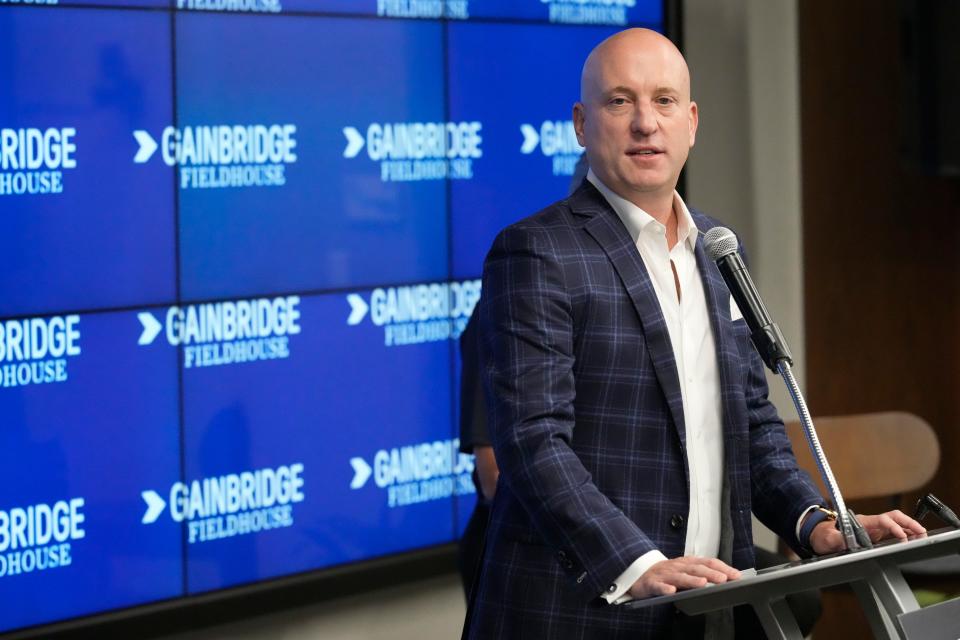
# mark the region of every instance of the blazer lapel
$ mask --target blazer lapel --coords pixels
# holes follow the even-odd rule
[[[587,181],[571,196],[570,205],[574,214],[589,217],[583,228],[597,241],[609,258],[624,285],[640,319],[657,378],[663,390],[682,444],[686,446],[684,417],[679,377],[669,334],[654,287],[636,246],[617,215],[598,191]]]
[[[704,286],[709,314],[714,337],[719,374],[723,411],[725,450],[728,456],[734,451],[732,439],[735,425],[745,423],[742,417],[734,415],[736,408],[731,401],[732,384],[735,379],[736,368],[740,366],[738,350],[731,320],[730,305],[731,295],[715,263],[706,255],[702,239],[702,234],[698,234],[695,251],[697,263]]]

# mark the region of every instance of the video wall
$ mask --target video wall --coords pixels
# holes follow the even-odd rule
[[[457,540],[474,504],[473,457],[458,453],[458,338],[479,296],[483,256],[498,229],[566,195],[579,154],[570,119],[584,57],[597,42],[627,24],[664,29],[660,0],[0,0],[0,501],[0,633],[409,551]]]

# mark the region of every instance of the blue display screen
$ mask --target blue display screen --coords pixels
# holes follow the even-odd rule
[[[221,478],[246,472],[297,477],[288,502],[264,506],[262,499],[251,500],[248,508],[208,514],[202,511],[188,526],[188,586],[193,593],[280,575],[338,564],[449,541],[454,538],[453,495],[472,492],[472,459],[459,453],[451,427],[451,341],[441,335],[461,325],[479,289],[479,282],[458,283],[454,293],[446,282],[306,297],[288,296],[234,302],[277,309],[271,336],[184,346],[184,399],[186,478]],[[388,299],[444,287],[458,307],[414,323],[401,321],[386,307]],[[269,519],[273,526],[256,535],[246,535],[229,523],[245,517]],[[367,314],[350,322],[358,299],[369,307]],[[269,350],[268,356],[243,359]]]
[[[444,127],[444,87],[441,24],[431,21],[385,21],[277,16],[270,19],[248,15],[206,15],[178,14],[178,116],[180,131],[229,136],[231,147],[249,149],[251,139],[266,138],[266,152],[244,159],[182,156],[178,162],[182,296],[192,299],[238,296],[267,292],[302,291],[445,278],[448,270],[446,181],[433,175],[413,176],[406,170],[414,161],[434,170],[444,163],[444,145],[419,142]],[[162,168],[162,153],[150,162]]]
[[[470,16],[476,18],[511,18],[547,21],[554,24],[599,25],[614,25],[620,27],[641,25],[659,29],[663,21],[663,11],[661,3],[638,0],[480,0],[469,3]]]
[[[140,493],[180,473],[180,434],[176,352],[139,347],[141,325],[136,312],[103,312],[1,321],[4,353],[0,359],[0,415],[4,416],[0,437],[0,631],[181,595],[183,582],[180,528],[143,527],[144,503]]]
[[[74,309],[113,308],[171,300],[176,295],[175,227],[171,171],[167,167],[145,172],[133,161],[138,148],[132,132],[157,127],[173,118],[169,16],[158,12],[58,10],[0,7],[0,52],[6,65],[0,76],[0,197],[4,232],[0,236],[4,268],[0,270],[0,317]],[[37,42],[52,44],[38,49]]]
[[[539,210],[568,194],[577,161],[583,150],[576,140],[572,123],[572,106],[579,98],[579,69],[591,48],[615,30],[609,28],[562,27],[542,25],[459,23],[449,26],[449,66],[458,72],[450,74],[450,112],[452,118],[471,117],[484,122],[484,160],[472,180],[451,182],[452,238],[453,269],[455,277],[477,277],[482,271],[483,259],[496,233],[505,226]],[[499,42],[492,50],[486,43]]]
[[[38,7],[49,6],[76,6],[89,7],[93,6],[127,8],[151,8],[168,9],[178,4],[181,0],[30,0],[29,2],[25,0],[21,0],[20,4],[32,4]]]
[[[661,2],[494,0],[38,0],[0,5],[0,210],[3,216],[0,280],[0,633],[454,543],[462,533],[476,501],[472,456],[459,453],[460,335],[479,298],[482,260],[497,230],[565,196],[580,152],[569,123],[586,52],[624,23],[663,27]]]
[[[250,0],[250,6],[258,11],[278,10],[288,12],[338,13],[353,15],[369,15],[389,18],[444,19],[452,21],[479,19],[503,19],[544,22],[554,24],[637,26],[660,28],[663,22],[663,9],[661,3],[642,0],[387,0]],[[195,6],[214,6],[218,0],[192,0]],[[173,0],[177,6],[186,6],[191,0]]]

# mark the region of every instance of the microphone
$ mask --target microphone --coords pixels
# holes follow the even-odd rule
[[[807,441],[824,482],[829,492],[837,514],[839,528],[848,551],[870,546],[869,538],[853,513],[847,509],[834,476],[819,441],[807,406],[792,371],[792,358],[782,334],[769,315],[738,251],[738,240],[731,230],[723,227],[714,227],[704,234],[704,244],[708,255],[715,260],[725,282],[751,331],[751,338],[764,363],[772,370],[783,377],[802,423]]]
[[[785,340],[778,326],[773,322],[762,301],[755,285],[738,251],[738,241],[734,233],[727,228],[718,226],[707,231],[704,236],[704,243],[707,254],[715,261],[728,288],[743,316],[751,332],[751,338],[764,363],[775,373],[779,373],[778,363],[785,361],[789,365],[794,364]]]

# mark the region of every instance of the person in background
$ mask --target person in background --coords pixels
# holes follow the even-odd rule
[[[476,570],[481,559],[491,504],[494,497],[499,474],[487,427],[487,414],[482,384],[477,337],[477,316],[473,312],[459,340],[461,359],[460,407],[459,424],[460,451],[473,454],[475,458],[473,478],[477,497],[475,507],[459,541],[458,554],[458,564],[465,594],[468,598],[476,575]]]

